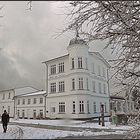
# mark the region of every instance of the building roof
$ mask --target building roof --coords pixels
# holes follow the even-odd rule
[[[45,63],[58,59],[69,56],[69,54],[67,54],[65,55],[51,59],[48,60],[41,63]]]
[[[40,91],[38,89],[28,86],[26,87],[17,88],[13,89],[15,90],[15,96],[24,94]]]
[[[107,60],[105,60],[103,56],[98,52],[89,52],[89,54],[94,54],[100,58],[108,67],[110,67],[109,62],[108,64]],[[48,60],[41,63],[45,63],[50,62],[57,59],[63,58],[69,56],[69,54],[65,54],[65,55],[51,59]]]
[[[27,96],[42,95],[46,94],[46,91],[37,91],[35,92],[29,93],[21,95],[18,96],[22,97],[21,96],[23,97],[24,95],[24,97]]]

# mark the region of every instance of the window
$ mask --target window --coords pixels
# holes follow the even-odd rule
[[[83,78],[79,78],[79,88],[80,90],[83,89]]]
[[[28,99],[28,104],[32,103],[31,102],[31,99]]]
[[[10,99],[10,94],[11,96],[10,92],[8,95],[8,99]]]
[[[74,69],[74,58],[72,58],[72,69]]]
[[[23,99],[22,102],[22,104],[25,104],[25,99]]]
[[[56,93],[56,83],[51,83],[50,88],[51,86],[50,92],[52,93]]]
[[[103,84],[104,92],[105,95],[106,93],[106,86],[107,85]]]
[[[41,118],[43,118],[43,110],[41,110],[39,111],[40,117]]]
[[[86,69],[88,69],[88,65],[87,58],[86,59]]]
[[[99,85],[99,93],[101,93],[101,83],[99,83],[98,87]]]
[[[87,90],[89,90],[88,79],[88,77],[86,80]]]
[[[64,62],[60,63],[59,64],[59,73],[65,72],[64,71]]]
[[[17,102],[18,106],[20,103],[20,99],[18,99],[18,104]]]
[[[96,102],[93,102],[93,112],[96,113],[97,112],[96,107]]]
[[[73,113],[75,113],[75,101],[73,101]]]
[[[79,101],[79,109],[80,113],[84,113],[84,101]]]
[[[56,74],[56,65],[51,65],[51,74]]]
[[[62,82],[59,82],[59,92],[64,92],[65,90],[64,81],[60,81]]]
[[[26,117],[25,116],[25,110],[22,110],[22,118]]]
[[[65,113],[65,102],[59,102],[59,113]]]
[[[10,114],[10,106],[8,106],[8,114]]]
[[[99,65],[98,68],[98,75],[101,76],[101,70]]]
[[[93,92],[96,92],[96,88],[95,81],[92,81],[92,86]]]
[[[87,113],[90,113],[89,105],[89,101],[87,101]]]
[[[36,110],[33,110],[33,118],[36,118]]]
[[[2,97],[3,101],[5,98],[5,94],[3,92],[3,99]]]
[[[40,98],[40,104],[44,103],[43,102],[43,98]]]
[[[95,73],[95,67],[93,62],[92,67],[92,73]]]
[[[72,79],[72,90],[75,90],[75,79]]]
[[[78,67],[79,69],[82,68],[82,57],[79,57],[78,60]]]
[[[36,104],[37,100],[35,97],[33,100],[33,104]]]

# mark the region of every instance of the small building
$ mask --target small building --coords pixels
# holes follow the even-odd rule
[[[46,91],[37,91],[35,92],[30,93],[19,95],[18,95],[14,97],[15,103],[16,112],[15,113],[18,118],[34,119],[45,118],[45,114],[46,108],[45,110],[46,104],[46,99],[45,94],[46,96]]]
[[[108,71],[110,66],[106,60],[97,52],[89,52],[89,47],[85,41],[77,37],[77,38],[71,40],[67,48],[68,54],[49,60],[45,61],[46,67],[47,78],[46,79],[47,101],[46,105],[47,111],[46,116],[50,118],[61,118],[82,119],[86,119],[101,116],[100,111],[102,103],[104,105],[105,115],[110,114],[109,99],[109,92]]]
[[[116,108],[116,114],[127,114],[125,115],[133,114],[135,111],[134,104],[134,100],[133,102],[131,98],[125,99],[124,97],[120,96],[113,95],[111,96],[110,97],[110,110],[115,110]]]
[[[0,91],[0,114],[2,114],[4,110],[8,110],[6,111],[8,112],[10,117],[14,117],[15,115],[15,106],[14,97],[18,95],[25,94],[33,92],[39,91],[38,89],[28,86],[24,87],[16,88],[11,89],[3,90]]]

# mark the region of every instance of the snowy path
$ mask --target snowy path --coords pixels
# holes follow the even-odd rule
[[[1,129],[0,135],[0,139],[22,139],[23,137],[23,130],[18,126],[11,126],[9,125],[6,133],[1,132],[4,130]]]
[[[123,134],[132,128],[133,127],[127,126],[113,126],[110,122],[106,122],[104,127],[103,127],[97,123],[92,123],[80,121],[52,120],[30,120],[24,119],[16,121],[11,119],[10,124],[9,122],[7,133],[3,133],[2,125],[1,123],[0,130],[0,139],[54,139],[69,138],[73,137],[74,138],[79,137],[77,138],[91,137],[99,135],[111,135],[111,136],[116,134],[119,135]]]
[[[66,137],[84,137],[89,136],[93,137],[92,136],[100,135],[117,134],[122,134],[125,132],[119,131],[111,132],[107,132],[100,130],[100,132],[84,131],[79,131],[79,132],[74,131],[58,130],[46,129],[40,128],[42,129],[38,128],[28,127],[24,126],[12,125],[8,125],[8,128],[7,133],[3,133],[2,131],[2,127],[0,127],[0,139],[60,139]]]

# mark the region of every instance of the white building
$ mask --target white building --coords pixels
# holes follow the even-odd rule
[[[32,87],[22,87],[20,88],[16,88],[5,90],[1,90],[0,93],[0,115],[2,114],[4,110],[8,110],[6,111],[8,112],[10,117],[14,117],[15,113],[15,106],[16,106],[14,101],[14,97],[18,95],[26,94],[28,93],[35,92],[39,91],[39,90]]]
[[[134,102],[131,97],[126,99],[124,98],[126,97],[120,96],[116,95],[118,96],[112,95],[110,97],[110,111],[115,110],[116,110],[116,114],[126,114],[127,115],[134,114],[135,111]]]
[[[6,111],[8,112],[10,117],[13,117],[14,115],[14,102],[13,97],[15,96],[15,92],[14,89],[10,89],[8,90],[4,90],[0,91],[0,117],[4,111],[4,110],[8,110]]]
[[[19,95],[14,97],[15,101],[15,103],[16,107],[15,105],[16,110],[15,114],[16,114],[18,118],[25,118],[32,119],[41,118],[45,118],[46,106],[46,99],[45,94],[46,96],[46,91],[37,91],[35,92]]]
[[[46,89],[48,94],[46,101],[47,112],[46,116],[50,118],[72,118],[79,119],[90,118],[100,116],[100,108],[101,104],[104,104],[105,115],[108,115],[110,111],[109,104],[109,96],[108,73],[109,65],[107,62],[98,52],[88,52],[89,46],[82,40],[77,38],[70,41],[69,45],[67,48],[68,54],[44,62],[42,62],[46,64]]]

